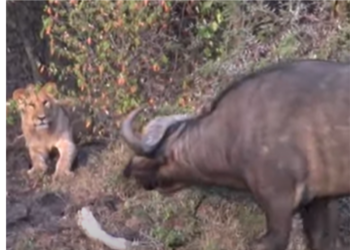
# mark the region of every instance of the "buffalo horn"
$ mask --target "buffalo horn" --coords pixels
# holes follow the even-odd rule
[[[178,122],[183,121],[189,119],[194,116],[187,114],[175,114],[177,115],[161,116],[157,117],[150,121],[145,127],[144,132],[142,136],[142,143],[148,150],[149,151],[153,150],[159,143],[161,141],[165,134],[167,129],[172,125]]]
[[[125,141],[136,154],[138,154],[142,155],[145,153],[144,150],[141,138],[138,137],[134,132],[132,128],[132,124],[137,115],[138,115],[143,108],[144,107],[140,107],[135,109],[126,117],[126,118],[122,123],[121,125],[121,129],[120,133],[122,137]]]
[[[131,112],[122,123],[121,128],[121,135],[134,152],[139,155],[145,155],[151,152],[159,143],[165,134],[168,127],[178,122],[189,119],[193,117],[193,115],[187,114],[180,114],[165,116],[160,116],[153,119],[145,126],[144,132],[141,136],[141,138],[135,134],[132,128],[132,124],[135,118],[140,112],[143,109],[140,107]]]

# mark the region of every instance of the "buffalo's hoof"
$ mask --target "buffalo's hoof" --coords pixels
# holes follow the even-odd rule
[[[289,243],[283,242],[282,242],[281,238],[280,241],[277,237],[270,235],[270,237],[268,236],[263,237],[259,239],[258,239],[252,243],[250,249],[248,250],[286,250]]]
[[[261,243],[253,243],[251,247],[249,248],[252,250],[268,250],[267,246],[265,244]]]

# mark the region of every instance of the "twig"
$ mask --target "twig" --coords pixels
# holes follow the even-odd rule
[[[207,196],[208,195],[204,194],[202,195],[201,195],[199,199],[195,205],[194,207],[193,214],[196,218],[197,216],[197,214],[198,210],[203,203],[204,201],[207,197]]]
[[[17,136],[16,137],[13,141],[13,142],[7,145],[7,149],[10,148],[14,147],[23,137],[24,139],[24,135],[22,134]]]

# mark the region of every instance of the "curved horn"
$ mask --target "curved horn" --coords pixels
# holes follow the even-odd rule
[[[134,152],[139,155],[146,155],[153,151],[157,146],[164,136],[168,128],[175,123],[185,120],[187,120],[194,117],[194,115],[186,114],[181,114],[165,116],[157,117],[148,122],[145,127],[144,131],[140,137],[136,135],[132,129],[132,124],[134,120],[143,108],[144,107],[139,107],[131,112],[122,123],[121,128],[121,135]]]
[[[136,153],[142,155],[145,153],[144,150],[142,141],[134,132],[132,128],[132,124],[137,115],[140,113],[143,108],[142,106],[138,108],[137,108],[130,113],[122,123],[121,125],[121,129],[120,133],[123,138],[125,141],[131,148]]]
[[[142,144],[146,152],[150,152],[157,146],[164,136],[168,128],[174,124],[182,121],[187,120],[193,117],[193,115],[185,114],[179,114],[175,115],[163,116],[157,117],[152,120],[145,126],[143,135],[142,136]]]

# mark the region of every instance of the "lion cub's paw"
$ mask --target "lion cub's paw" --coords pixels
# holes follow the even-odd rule
[[[56,181],[57,181],[62,178],[67,179],[67,178],[70,179],[74,177],[75,175],[75,173],[71,171],[67,170],[65,171],[56,171],[53,176],[53,180]]]
[[[39,175],[39,176],[43,176],[46,172],[46,170],[37,168],[35,167],[30,168],[32,169],[27,170],[27,173],[29,177],[33,178]]]

